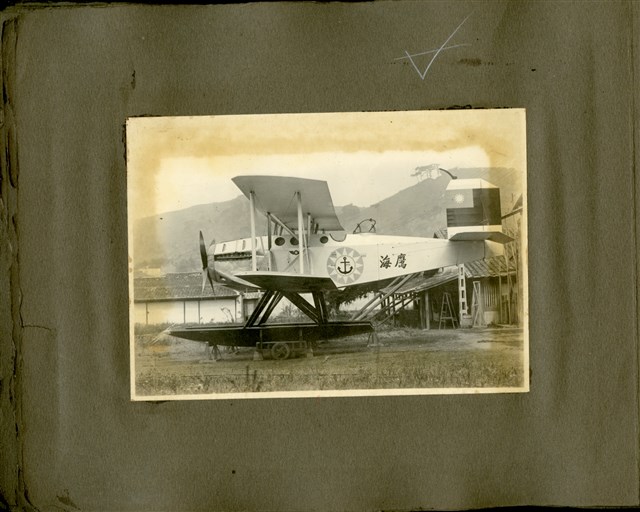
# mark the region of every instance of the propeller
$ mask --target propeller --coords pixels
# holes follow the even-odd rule
[[[203,295],[207,280],[208,280],[213,291],[214,289],[214,281],[222,284],[230,288],[242,291],[249,289],[255,289],[257,286],[250,283],[220,269],[215,269],[215,258],[209,266],[208,257],[208,253],[202,232],[199,232],[199,241],[200,253],[202,264],[202,288],[201,292]],[[210,245],[214,247],[209,252],[213,255],[216,243],[214,239]]]
[[[203,234],[201,230],[199,233],[199,241],[200,253],[202,264],[202,287],[201,294],[204,294],[204,290],[206,285],[207,279],[211,286],[212,290],[214,290],[213,280],[209,272],[208,259],[207,248],[205,244]],[[215,239],[213,243],[215,245]]]

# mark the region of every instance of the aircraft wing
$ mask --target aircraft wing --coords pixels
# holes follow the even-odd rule
[[[496,242],[503,244],[507,243],[513,240],[513,238],[501,232],[494,232],[487,231],[485,232],[480,231],[476,232],[461,232],[451,236],[448,240],[455,241],[483,241],[488,240]]]
[[[330,278],[307,275],[294,274],[282,272],[262,271],[245,271],[236,273],[235,276],[254,285],[264,289],[285,292],[293,292],[302,293],[326,290],[335,290],[336,286]]]
[[[326,181],[292,177],[250,175],[252,176],[236,176],[232,180],[248,199],[253,191],[256,209],[265,214],[269,213],[276,216],[283,223],[292,230],[296,230],[298,225],[298,215],[296,193],[300,192],[303,215],[310,214],[319,229],[327,231],[344,231],[336,214],[328,186]]]

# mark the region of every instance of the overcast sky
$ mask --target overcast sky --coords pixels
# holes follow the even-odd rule
[[[411,174],[417,166],[437,164],[447,169],[464,168],[504,167],[525,170],[525,111],[517,109],[408,112],[264,115],[130,118],[127,124],[129,211],[133,219],[184,208],[194,205],[233,199],[241,193],[230,179],[236,175],[257,174],[308,177],[327,181],[335,204],[369,206],[417,182]]]

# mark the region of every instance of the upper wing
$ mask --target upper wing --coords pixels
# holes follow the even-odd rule
[[[286,292],[296,292],[301,293],[326,290],[335,290],[336,287],[333,281],[327,277],[319,277],[308,275],[293,274],[284,272],[254,271],[237,272],[235,276],[256,286],[265,289]]]
[[[303,215],[310,214],[318,229],[328,231],[344,231],[336,214],[328,186],[326,181],[292,177],[270,176],[239,176],[232,179],[247,198],[253,191],[256,209],[264,213],[269,213],[276,216],[280,221],[293,230],[297,229],[298,215],[296,194],[300,192]]]

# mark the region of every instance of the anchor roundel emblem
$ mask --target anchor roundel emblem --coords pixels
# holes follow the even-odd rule
[[[332,280],[338,284],[343,285],[348,285],[356,281],[361,276],[364,265],[363,258],[357,250],[346,247],[332,251],[327,261],[327,271]]]

